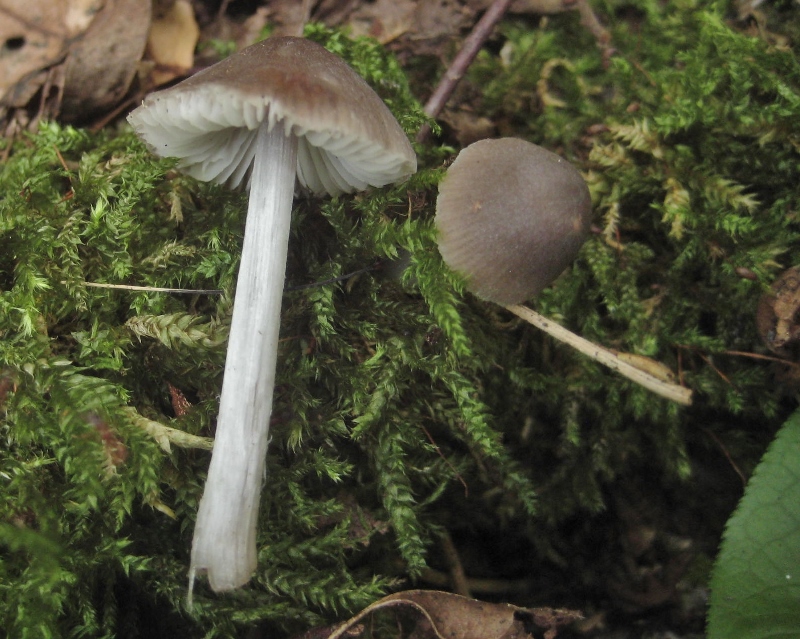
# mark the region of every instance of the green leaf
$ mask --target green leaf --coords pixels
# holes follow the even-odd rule
[[[708,639],[771,639],[800,637],[800,411],[796,411],[784,425],[762,459],[749,483],[738,508],[728,521],[720,553],[712,576],[708,631]]]

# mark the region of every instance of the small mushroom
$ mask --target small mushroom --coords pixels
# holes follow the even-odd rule
[[[197,179],[239,185],[249,179],[250,195],[212,458],[194,532],[190,572],[190,594],[195,574],[206,573],[213,591],[235,589],[247,582],[257,566],[256,527],[265,463],[276,364],[280,314],[293,195],[296,183],[313,194],[335,195],[400,181],[416,171],[416,157],[403,131],[381,99],[346,63],[319,45],[301,38],[277,37],[257,43],[168,89],[150,95],[127,119],[156,155],[180,158],[180,169]]]
[[[440,184],[435,221],[439,235],[439,250],[447,265],[467,278],[469,289],[480,298],[500,304],[516,304],[536,295],[553,281],[575,258],[588,234],[592,208],[588,187],[579,172],[563,158],[541,147],[520,139],[505,138],[480,140],[461,151]]]
[[[657,362],[651,363],[658,375],[632,363],[635,359],[594,344],[558,325],[520,303],[536,295],[553,282],[575,259],[588,234],[592,208],[588,187],[579,172],[563,158],[541,147],[520,139],[504,138],[482,140],[463,149],[449,168],[439,187],[435,221],[440,252],[446,264],[465,279],[469,290],[482,299],[500,304],[526,321],[651,390],[679,403],[690,404],[691,391],[665,379]]]

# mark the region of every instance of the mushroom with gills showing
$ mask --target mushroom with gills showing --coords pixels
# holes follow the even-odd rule
[[[197,179],[236,186],[249,180],[249,200],[212,457],[195,527],[191,553],[190,596],[195,575],[206,573],[213,591],[236,589],[248,581],[257,566],[256,531],[261,488],[264,479],[291,211],[296,182],[310,193],[335,195],[401,181],[416,172],[416,158],[409,141],[387,107],[365,81],[342,60],[314,42],[296,37],[275,37],[255,44],[171,88],[149,95],[127,119],[155,155],[180,158],[179,168]]]
[[[447,266],[465,278],[468,289],[482,299],[500,304],[521,318],[652,391],[680,404],[691,404],[691,390],[669,381],[669,370],[653,360],[617,352],[592,343],[520,304],[541,292],[573,262],[588,235],[592,209],[588,187],[579,172],[562,157],[520,138],[483,139],[463,149],[449,168],[439,187],[435,218],[440,252]]]

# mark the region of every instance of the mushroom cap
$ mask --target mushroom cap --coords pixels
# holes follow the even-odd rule
[[[435,221],[440,253],[449,267],[466,278],[468,289],[482,299],[502,304],[517,304],[540,293],[574,260],[588,233],[592,207],[588,187],[579,172],[563,158],[541,147],[521,139],[505,138],[478,141],[462,150],[440,183]]]
[[[340,58],[310,40],[292,37],[275,37],[254,44],[170,88],[150,94],[127,118],[135,131],[157,156],[181,158],[180,168],[194,178],[237,186],[246,178],[252,164],[256,131],[265,120],[270,129],[280,122],[287,133],[298,137],[297,175],[301,185],[316,194],[338,194],[399,181],[416,172],[416,156],[406,136],[385,104],[366,82]]]

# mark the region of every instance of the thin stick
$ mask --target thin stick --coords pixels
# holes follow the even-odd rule
[[[775,362],[791,367],[800,367],[800,363],[791,361],[783,358],[755,353],[732,350],[721,351],[720,354],[725,355],[738,356]],[[692,347],[684,347],[688,349]]]
[[[87,287],[138,291],[151,292],[159,292],[181,294],[199,294],[220,295],[225,291],[219,289],[191,289],[173,288],[151,287],[147,286],[125,285],[101,283],[89,282],[83,282],[82,284]]]
[[[440,538],[442,551],[450,572],[451,584],[452,588],[455,593],[469,598],[471,595],[466,574],[464,569],[457,549],[448,531],[445,529],[442,533]]]
[[[424,111],[429,117],[434,118],[439,114],[453,92],[455,88],[491,33],[497,23],[502,17],[510,5],[512,0],[495,0],[476,24],[453,61],[424,107]],[[423,142],[430,133],[429,125],[424,125],[417,134],[416,142]]]
[[[221,295],[225,291],[221,289],[195,289],[169,288],[129,285],[112,284],[89,282],[83,282],[82,285],[88,287],[114,289],[150,292],[159,292],[179,294],[194,294]],[[374,270],[380,266],[378,264],[374,264],[367,267],[345,274],[324,280],[303,285],[288,286],[284,289],[287,291],[296,291],[319,287],[349,279],[354,276]]]
[[[525,595],[530,593],[533,587],[531,580],[525,579],[506,580],[498,578],[478,578],[467,576],[468,587],[473,596],[480,594],[503,595],[514,593]],[[420,579],[430,585],[443,589],[452,587],[452,581],[449,574],[426,567],[420,574]]]
[[[587,0],[577,0],[577,6],[581,19],[581,23],[595,38],[598,46],[603,52],[604,59],[606,60],[613,54],[613,49],[610,45],[611,39],[611,34],[602,24],[596,14]]]
[[[665,381],[621,359],[618,354],[577,335],[546,318],[540,314],[524,306],[516,305],[509,305],[504,307],[524,320],[544,331],[552,337],[571,346],[583,354],[608,367],[640,385],[657,394],[670,400],[683,405],[691,405],[692,391],[680,385]]]
[[[747,480],[745,476],[733,459],[724,444],[714,432],[704,426],[703,431],[716,443],[734,471],[738,476],[742,484],[742,489],[746,488]]]

